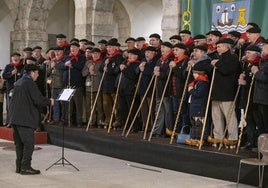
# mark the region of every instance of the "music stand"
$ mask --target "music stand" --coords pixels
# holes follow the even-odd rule
[[[80,170],[76,167],[70,162],[65,158],[64,153],[65,146],[64,143],[64,138],[65,132],[64,125],[62,125],[62,155],[60,159],[55,162],[46,169],[46,171],[50,169],[52,166],[59,165],[65,166],[66,165],[70,165],[78,171]],[[75,92],[75,89],[69,88],[65,89],[63,89],[60,94],[57,100],[63,101],[70,102],[71,99]]]

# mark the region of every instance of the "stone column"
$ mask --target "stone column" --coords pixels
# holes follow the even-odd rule
[[[168,41],[170,36],[174,35],[179,33],[180,20],[181,4],[181,0],[162,0],[163,6],[163,15],[161,27],[162,29],[162,37],[163,41]]]

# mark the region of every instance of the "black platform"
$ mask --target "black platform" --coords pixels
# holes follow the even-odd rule
[[[232,150],[223,148],[220,152],[215,148],[204,146],[199,151],[198,148],[174,143],[175,144],[169,145],[170,138],[152,138],[151,142],[142,139],[143,135],[142,133],[136,134],[131,134],[126,138],[121,136],[121,130],[111,130],[109,135],[105,129],[90,129],[87,133],[85,129],[69,128],[65,128],[65,146],[72,149],[105,155],[117,158],[154,166],[173,170],[197,175],[236,182],[239,163],[241,158],[256,157],[257,153],[240,150],[238,155],[235,154],[235,150]],[[244,166],[242,168],[240,182],[252,185],[258,185],[258,167]],[[61,146],[62,142],[61,141],[62,127],[58,126],[46,125],[45,129],[48,133],[48,142],[55,145]],[[265,170],[264,179],[264,187],[268,187],[268,170]]]

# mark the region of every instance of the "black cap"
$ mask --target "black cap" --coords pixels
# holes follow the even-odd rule
[[[64,48],[62,47],[57,47],[59,46],[55,47],[54,46],[53,50],[60,50],[64,51]]]
[[[75,42],[73,42],[69,45],[72,46],[80,47],[79,43]]]
[[[182,30],[178,33],[181,34],[187,34],[191,35],[191,32],[188,30]]]
[[[11,54],[11,57],[16,56],[20,56],[22,55],[17,52],[15,52]]]
[[[106,46],[107,42],[107,41],[103,39],[97,42],[100,44],[105,44]]]
[[[177,43],[179,44],[176,44],[172,47],[174,48],[178,48],[186,50],[186,46],[182,43]]]
[[[40,69],[39,66],[32,64],[27,64],[24,66],[24,70],[29,72],[30,71],[35,71]]]
[[[111,38],[108,42],[109,44],[109,42],[113,43],[117,43],[118,41],[118,39],[116,38]]]
[[[208,50],[206,46],[202,45],[198,45],[194,47],[194,49],[198,49],[202,51],[207,52],[207,50]]]
[[[95,43],[91,41],[87,41],[87,45],[90,45],[95,46]]]
[[[196,40],[201,39],[206,39],[206,36],[204,35],[199,34],[193,37],[195,38],[192,39]]]
[[[126,44],[128,41],[132,41],[136,42],[136,39],[132,37],[130,37],[126,39],[125,42]]]
[[[93,50],[92,48],[90,52],[92,53],[96,52],[101,53],[101,50],[98,48],[93,48]]]
[[[36,49],[42,50],[42,47],[38,46],[35,46],[33,49],[33,51]]]
[[[146,47],[144,51],[151,51],[156,52],[156,48],[152,46],[148,46],[147,49]]]
[[[144,37],[139,37],[135,39],[137,40],[135,41],[146,41]]]
[[[26,63],[28,61],[26,60],[30,60],[36,62],[37,62],[37,59],[31,56],[25,59]]]
[[[245,32],[250,33],[261,33],[261,29],[258,27],[254,27],[249,29]]]
[[[192,71],[200,74],[205,74],[207,69],[205,65],[204,67],[204,64],[200,63],[195,64],[192,68]]]
[[[63,34],[58,34],[57,33],[56,38],[65,38],[67,37]]]
[[[174,35],[170,37],[169,40],[176,39],[180,41],[181,41],[181,37],[178,35]]]
[[[161,44],[161,45],[171,48],[173,48],[173,45],[169,42],[164,42],[162,43]]]
[[[225,39],[222,39],[216,42],[216,44],[221,44],[225,43],[226,44],[234,45],[234,41],[232,39],[228,38],[223,38]]]
[[[89,41],[86,39],[80,39],[79,42],[83,42],[87,43]]]
[[[241,33],[236,31],[231,31],[227,33],[235,37],[240,38],[241,37]]]
[[[140,54],[140,50],[136,49],[131,49],[133,50],[128,50],[128,54],[129,53],[139,56]]]
[[[260,28],[259,25],[253,22],[248,22],[250,23],[246,24],[256,28]]]
[[[207,33],[215,36],[222,37],[222,33],[221,32],[217,30],[212,30],[214,31],[209,31],[211,32]]]
[[[254,51],[260,53],[261,53],[261,50],[258,46],[254,45],[250,45],[244,50],[249,51]]]
[[[161,39],[160,35],[156,33],[154,33],[150,35],[149,38],[154,38]]]
[[[30,47],[27,47],[22,50],[25,52],[32,52],[34,50]]]
[[[75,38],[74,38],[70,40],[70,43],[76,42],[79,43],[79,39]]]

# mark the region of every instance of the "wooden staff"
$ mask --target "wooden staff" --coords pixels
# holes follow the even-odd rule
[[[113,115],[114,115],[117,102],[118,98],[120,84],[122,79],[122,75],[123,73],[121,72],[119,77],[119,81],[118,81],[116,93],[113,106],[110,119],[108,129],[108,131],[106,132],[110,133],[110,130],[112,126],[113,119]]]
[[[154,99],[155,91],[156,89],[157,79],[155,79],[153,87],[153,89],[150,102],[149,110],[147,119],[145,127],[143,139],[145,140],[146,138],[148,128],[150,120],[151,120],[151,116],[152,110]]]
[[[180,103],[178,109],[178,110],[175,121],[174,126],[171,137],[170,142],[170,144],[172,144],[174,139],[175,133],[179,119],[183,103],[184,99],[186,93],[187,85],[191,72],[192,66],[190,66],[190,70],[189,68],[187,76],[186,78],[184,87]]]
[[[227,121],[224,132],[223,137],[221,140],[218,150],[219,151],[220,151],[223,145],[224,138],[226,134],[231,121],[233,112],[234,112],[236,101],[238,97],[238,96],[241,86],[239,85],[237,89],[235,97],[233,102],[231,106],[227,116],[227,120],[226,123]]]
[[[139,87],[142,75],[142,71],[139,76],[138,80],[134,94],[133,99],[131,103],[131,104],[127,118],[123,129],[122,136],[124,135],[128,122],[129,121],[133,106],[134,106],[135,101],[136,97]]]
[[[93,106],[92,106],[90,115],[86,130],[87,132],[88,130],[90,125],[90,121],[91,122],[93,117],[93,113],[95,109],[96,105],[99,95],[101,88],[104,78],[106,72],[104,71],[101,78],[100,83],[98,87],[97,93],[95,98]],[[93,85],[90,86],[93,87]]]
[[[90,94],[90,110],[92,111],[96,109],[93,109],[93,89],[94,79],[94,75],[90,75],[91,79],[91,83]],[[92,123],[92,117],[90,123],[91,125]]]
[[[161,98],[157,112],[153,126],[151,131],[150,134],[148,141],[151,141],[152,136],[154,129],[156,125],[157,119],[159,115],[163,101],[167,87],[169,83],[169,81],[172,71],[172,69],[170,68],[166,82],[166,84],[165,84]]]
[[[210,87],[209,91],[209,95],[208,96],[206,108],[205,115],[203,122],[203,125],[200,139],[199,144],[199,150],[201,150],[203,140],[205,128],[207,119],[209,106],[210,102],[211,95],[214,82],[215,72],[216,68],[214,65],[212,76]]]
[[[236,154],[238,154],[238,153],[240,146],[242,138],[243,132],[243,130],[245,126],[246,121],[245,121],[247,116],[249,105],[251,96],[252,88],[254,81],[255,75],[253,75],[252,78],[250,85],[249,91],[248,95],[247,102],[244,115],[242,120],[242,117],[241,119],[242,123],[240,124],[242,125],[239,136],[236,150]]]
[[[155,78],[156,80],[155,75],[152,76],[154,77],[152,77],[150,82],[145,93],[143,98],[140,104],[140,105],[137,110],[135,116],[134,116],[131,124],[125,136],[126,137],[128,136],[133,126],[136,119],[139,114],[141,107],[144,101],[145,100],[148,93],[150,89],[152,83]]]

